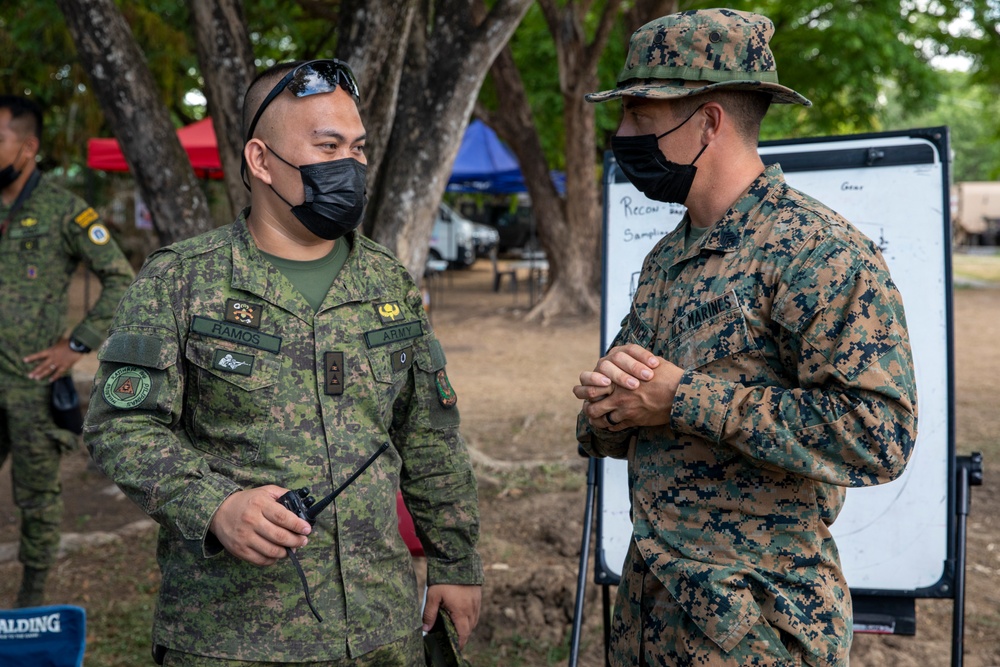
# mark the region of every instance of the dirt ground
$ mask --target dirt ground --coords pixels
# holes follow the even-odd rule
[[[575,596],[586,487],[586,462],[578,456],[572,430],[578,406],[570,391],[580,371],[592,367],[599,348],[598,320],[585,318],[544,327],[523,322],[530,297],[522,281],[519,292],[492,292],[490,266],[482,261],[469,270],[450,273],[433,286],[432,322],[447,351],[451,379],[459,397],[465,437],[473,454],[480,485],[483,536],[480,544],[488,575],[480,624],[468,651],[474,665],[564,665]],[[996,408],[1000,382],[1000,289],[984,288],[955,290],[956,399],[958,452],[982,451],[985,455],[985,485],[973,489],[968,544],[965,664],[969,667],[1000,666],[1000,449],[1000,413]],[[919,600],[916,637],[858,635],[851,658],[853,667],[947,665],[951,657],[952,601]],[[109,533],[146,517],[88,464],[85,452],[80,451],[64,459],[65,533],[72,534]],[[11,501],[8,463],[0,472],[0,608],[11,605],[21,571],[16,561],[17,517]],[[54,602],[89,600],[79,583],[99,568],[115,567],[86,551],[69,551],[61,560],[48,590]],[[602,665],[602,633],[599,590],[589,577],[580,665]],[[128,596],[136,586],[156,586],[156,572],[147,572],[140,579],[111,576],[107,587],[89,594],[111,597]],[[151,548],[149,533],[140,526],[123,537],[132,550]],[[95,363],[90,357],[77,368],[76,379],[85,386]],[[149,664],[144,653],[126,664]],[[103,640],[92,636],[89,645]]]

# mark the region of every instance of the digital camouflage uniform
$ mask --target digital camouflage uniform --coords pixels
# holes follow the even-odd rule
[[[28,568],[45,571],[54,561],[58,548],[62,507],[59,468],[60,454],[74,447],[76,435],[58,428],[52,420],[50,402],[50,382],[27,379],[36,363],[25,363],[22,358],[53,346],[65,333],[70,280],[81,261],[96,274],[102,285],[101,296],[71,333],[78,341],[95,349],[102,343],[115,308],[133,276],[133,271],[96,212],[80,198],[57,185],[48,175],[40,175],[37,186],[4,227],[0,240],[0,291],[0,439],[0,466],[11,454],[14,501],[21,513],[21,538],[19,560]],[[0,221],[7,220],[11,209],[0,202]]]
[[[400,486],[428,558],[428,583],[481,584],[483,567],[475,549],[479,530],[476,484],[459,428],[459,413],[445,371],[445,356],[428,323],[420,295],[405,269],[382,247],[357,234],[339,241],[352,243],[349,257],[317,313],[257,248],[247,230],[244,213],[234,224],[172,246],[151,256],[124,298],[103,348],[84,436],[95,460],[161,527],[157,552],[163,578],[154,622],[153,643],[184,652],[248,661],[305,662],[357,657],[405,637],[421,625],[411,557],[397,529],[396,494]],[[317,500],[345,481],[385,441],[393,445],[320,515],[306,547],[296,551],[323,623],[310,614],[294,565],[285,558],[272,567],[258,567],[229,555],[207,529],[222,500],[238,490],[273,484],[292,489],[308,487]]]
[[[628,458],[634,541],[624,568],[614,622],[618,664],[652,641],[659,652],[684,654],[684,642],[722,648],[702,661],[680,659],[665,664],[721,664],[751,630],[752,641],[723,664],[776,664],[754,660],[754,641],[781,641],[789,647],[787,664],[796,664],[799,654],[809,664],[823,667],[846,664],[852,636],[852,612],[849,592],[829,528],[843,506],[845,489],[890,481],[902,472],[916,437],[915,382],[902,302],[877,247],[835,212],[785,184],[779,165],[769,166],[721,219],[686,252],[684,239],[689,217],[659,242],[646,258],[633,304],[613,345],[636,343],[684,369],[671,411],[669,426],[636,428],[619,433],[590,428],[582,414],[577,435],[592,455]],[[635,625],[640,615],[642,572],[649,571],[681,610],[689,638],[675,628],[662,628],[662,636]],[[701,631],[711,643],[689,636]]]

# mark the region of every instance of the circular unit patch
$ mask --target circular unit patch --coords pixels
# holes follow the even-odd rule
[[[131,366],[127,366],[118,369],[110,375],[104,385],[103,396],[106,402],[113,407],[120,409],[132,409],[139,406],[149,394],[151,387],[151,381],[149,373],[143,368]]]
[[[102,245],[107,244],[110,240],[110,234],[107,228],[102,224],[98,223],[91,226],[88,230],[88,236],[93,243],[97,245]]]

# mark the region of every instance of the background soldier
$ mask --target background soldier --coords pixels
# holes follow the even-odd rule
[[[20,607],[42,605],[47,574],[58,552],[62,511],[59,475],[60,454],[74,447],[76,435],[60,429],[53,423],[49,383],[68,373],[83,354],[102,344],[115,307],[133,277],[132,269],[95,212],[83,200],[59,186],[35,167],[43,129],[42,111],[34,102],[21,97],[0,95],[0,269],[0,305],[0,466],[10,454],[14,500],[21,514],[21,535],[19,559],[25,568],[16,604]],[[101,281],[102,295],[68,337],[64,336],[69,283],[80,261],[85,262]]]
[[[318,665],[419,665],[423,663],[419,604],[410,555],[397,529],[396,494],[401,487],[428,559],[428,588],[423,629],[430,629],[441,607],[449,612],[463,644],[478,620],[483,566],[475,549],[479,530],[476,484],[459,427],[457,400],[446,375],[444,354],[423,311],[421,295],[407,272],[386,250],[357,233],[365,202],[365,131],[357,110],[358,92],[352,73],[336,60],[281,64],[261,74],[249,87],[244,104],[246,172],[251,180],[252,205],[232,225],[177,244],[151,256],[121,303],[101,358],[84,436],[96,461],[132,499],[161,524],[158,553],[163,576],[154,626],[154,657],[168,665],[227,665],[236,660]],[[315,529],[276,501],[289,489],[309,486],[317,499],[330,493],[386,441],[392,446],[319,516]],[[295,548],[322,622],[313,617],[286,548]]]
[[[611,645],[614,665],[847,665],[853,629],[850,596],[829,529],[844,503],[844,487],[870,485],[894,479],[902,472],[916,437],[915,382],[902,302],[876,246],[839,215],[786,184],[779,165],[764,166],[756,150],[760,123],[771,102],[810,105],[804,97],[779,84],[769,42],[774,25],[762,16],[724,9],[678,13],[653,21],[633,33],[627,61],[615,89],[587,96],[590,102],[623,99],[623,120],[612,145],[619,166],[634,185],[651,199],[687,205],[685,219],[647,255],[630,313],[607,355],[581,377],[574,395],[585,400],[578,436],[592,455],[628,458],[634,532],[618,591]]]

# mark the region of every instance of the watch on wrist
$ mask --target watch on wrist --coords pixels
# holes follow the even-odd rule
[[[80,342],[74,338],[70,338],[68,344],[70,349],[75,352],[80,353],[87,353],[91,351],[91,348]]]

